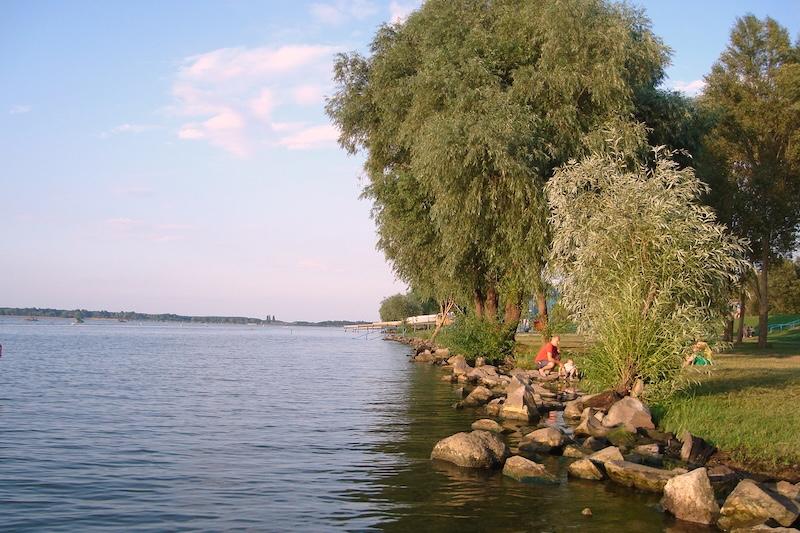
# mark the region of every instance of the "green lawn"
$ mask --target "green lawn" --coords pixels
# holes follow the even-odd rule
[[[697,382],[685,393],[667,404],[660,425],[676,433],[686,429],[712,442],[738,462],[768,470],[787,468],[798,469],[800,464],[800,328],[791,331],[770,334],[771,347],[765,350],[757,350],[754,339],[750,339],[730,353],[717,355],[714,370],[708,375],[698,368],[691,369]]]

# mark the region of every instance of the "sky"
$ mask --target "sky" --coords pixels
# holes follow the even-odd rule
[[[334,53],[353,50],[365,51],[380,23],[403,20],[420,2],[412,0],[226,1],[18,1],[4,2],[0,28],[0,214],[0,306],[102,309],[199,315],[274,316],[283,320],[377,320],[380,299],[405,289],[375,246],[376,236],[368,201],[358,199],[363,182],[362,156],[349,156],[336,145],[337,132],[324,114],[324,97],[332,93],[331,68]],[[655,31],[674,51],[665,86],[697,95],[703,78],[726,45],[735,17],[748,13],[776,18],[796,39],[800,30],[800,0],[630,1],[646,10]]]

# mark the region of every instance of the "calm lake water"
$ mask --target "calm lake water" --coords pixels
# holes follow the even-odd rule
[[[546,487],[519,483],[496,473],[479,473],[432,463],[428,458],[435,441],[469,427],[476,413],[452,409],[456,388],[440,381],[441,369],[409,363],[405,346],[376,339],[358,339],[337,329],[228,326],[190,326],[92,321],[76,327],[55,319],[36,322],[0,318],[0,341],[4,348],[0,366],[0,529],[19,531],[194,531],[198,530],[305,531],[377,530],[396,531],[706,531],[678,524],[657,510],[658,497],[604,484],[566,480],[566,460],[553,458],[546,464],[562,478],[558,486]],[[584,506],[594,509],[591,519],[580,515]]]

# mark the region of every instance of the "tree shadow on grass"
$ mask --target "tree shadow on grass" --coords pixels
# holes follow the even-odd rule
[[[762,368],[735,368],[718,370],[719,374],[710,379],[691,384],[685,389],[684,394],[688,396],[710,396],[735,392],[744,392],[748,389],[768,389],[777,391],[791,386],[800,387],[800,366],[792,368],[781,367],[771,368],[766,366]]]

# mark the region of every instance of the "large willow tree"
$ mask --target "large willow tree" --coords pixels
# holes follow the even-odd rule
[[[549,244],[547,203],[542,189],[555,168],[572,158],[603,146],[609,130],[638,139],[643,131],[634,119],[640,95],[652,94],[663,74],[668,52],[639,10],[599,0],[429,0],[403,24],[379,28],[367,57],[355,52],[338,56],[335,66],[336,93],[328,103],[327,112],[341,130],[340,144],[351,153],[365,152],[368,181],[363,194],[373,202],[380,246],[400,277],[416,288],[473,299],[476,314],[492,321],[498,318],[498,302],[504,305],[506,325],[515,329],[520,313],[520,304],[534,292],[544,302],[543,270]]]

